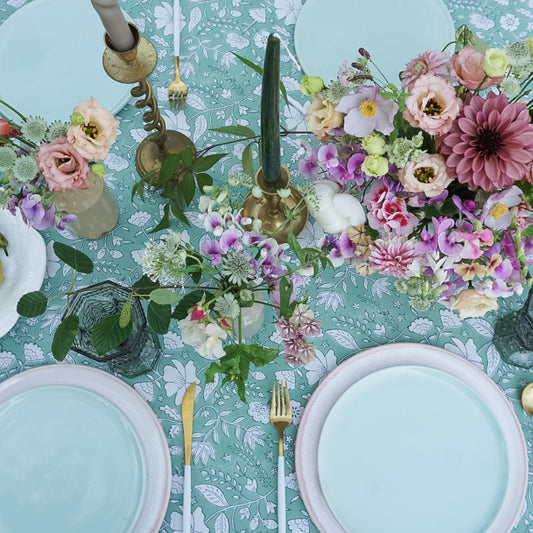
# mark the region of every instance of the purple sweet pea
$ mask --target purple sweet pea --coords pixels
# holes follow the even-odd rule
[[[23,219],[28,225],[33,227],[38,230],[43,230],[51,226],[56,227],[55,215],[56,209],[52,203],[48,209],[44,208],[41,202],[41,197],[37,195],[31,195],[29,194],[19,201],[18,206],[22,215]]]
[[[356,137],[363,137],[375,131],[388,135],[394,130],[393,119],[399,108],[397,103],[384,97],[379,94],[380,88],[376,86],[371,87],[365,86],[360,86],[357,93],[343,96],[337,105],[336,110],[347,115],[344,120],[344,128],[347,133]]]

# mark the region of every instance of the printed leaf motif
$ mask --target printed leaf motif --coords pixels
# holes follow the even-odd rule
[[[212,485],[202,484],[195,487],[210,503],[218,507],[228,507],[229,505],[224,495],[221,490]]]
[[[323,305],[326,311],[331,308],[335,312],[340,304],[343,307],[343,302],[340,294],[333,291],[329,292],[324,291],[324,292],[319,293],[318,298],[318,305]]]
[[[269,520],[265,520],[263,523],[267,529],[272,530],[273,530],[277,529],[277,522],[276,522],[273,520],[267,519]]]
[[[200,110],[205,110],[207,109],[202,99],[196,95],[192,94],[191,94],[187,96],[187,105],[190,106],[195,109]],[[181,68],[180,71],[181,73]]]
[[[474,328],[476,332],[483,336],[487,338],[493,338],[494,334],[494,330],[490,323],[485,320],[481,318],[472,318],[465,321]]]
[[[189,32],[199,23],[202,17],[201,11],[199,7],[195,6],[190,12],[189,26],[188,27]]]
[[[328,330],[327,333],[341,346],[348,349],[360,349],[354,338],[351,334],[344,330]]]
[[[264,433],[260,426],[254,426],[249,428],[245,433],[243,441],[247,445],[253,450],[258,445],[264,446],[264,443],[261,437]]]
[[[373,283],[372,290],[372,295],[382,299],[384,294],[389,295],[391,294],[389,288],[391,284],[387,278],[380,278]]]
[[[215,522],[215,533],[228,533],[229,531],[229,523],[227,518],[224,514],[220,514],[217,518]]]
[[[309,521],[305,519],[296,519],[294,520],[289,520],[287,524],[291,533],[309,533],[310,529],[309,528]]]
[[[11,352],[10,352],[2,351],[4,352],[0,352],[0,368],[1,370],[5,370],[11,366],[16,359],[15,355]]]
[[[207,129],[207,122],[205,117],[202,113],[202,115],[199,115],[195,122],[195,126],[193,140],[196,143],[198,140],[204,133]]]
[[[487,373],[490,377],[495,372],[500,363],[501,358],[499,353],[495,346],[492,343],[487,350]]]
[[[215,460],[215,455],[213,447],[209,442],[199,442],[193,444],[193,450],[194,462],[195,464],[201,461],[205,465],[211,459]]]

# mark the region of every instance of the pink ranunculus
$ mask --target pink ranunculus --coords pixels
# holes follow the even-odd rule
[[[70,124],[67,135],[68,141],[75,145],[79,152],[88,159],[101,160],[106,158],[110,147],[116,139],[117,134],[118,122],[96,99],[92,98],[87,101],[82,101],[74,108],[74,113],[80,113],[83,117],[83,124],[76,126]]]
[[[455,74],[456,79],[469,90],[484,89],[502,82],[503,77],[488,77],[484,82],[485,74],[483,69],[483,65],[485,54],[481,52],[477,52],[472,46],[466,46],[457,53],[453,55],[451,61]]]
[[[88,162],[76,149],[73,145],[68,142],[66,136],[56,138],[52,143],[42,143],[39,148],[36,158],[38,164],[41,171],[44,176],[50,190],[57,192],[69,190],[89,189],[89,167]]]
[[[422,75],[413,85],[411,89],[411,95],[406,98],[406,108],[402,115],[412,126],[417,127],[432,135],[440,135],[448,132],[460,110],[462,102],[456,95],[454,87],[447,81],[432,75]]]

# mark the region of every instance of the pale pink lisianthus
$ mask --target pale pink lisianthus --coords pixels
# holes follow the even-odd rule
[[[417,127],[432,135],[441,135],[449,131],[454,120],[460,111],[462,102],[456,95],[455,89],[450,82],[438,77],[428,74],[420,77],[413,85],[411,89],[411,95],[406,98],[406,108],[402,115],[413,127]]]
[[[42,143],[36,155],[37,162],[50,190],[55,192],[59,192],[69,190],[89,189],[89,167],[88,162],[76,149],[73,145],[68,142],[66,136],[56,138],[52,143]]]
[[[314,133],[316,138],[320,140],[327,136],[328,132],[335,128],[342,126],[343,120],[343,115],[339,112],[335,110],[335,104],[326,99],[323,94],[313,94],[312,101],[305,113],[305,120],[310,130]]]
[[[485,75],[483,67],[485,56],[483,52],[478,52],[471,46],[466,46],[457,53],[452,56],[451,61],[454,71],[456,79],[469,90],[484,89],[502,82],[503,77],[488,77],[484,81]]]
[[[88,159],[101,160],[106,158],[110,147],[116,139],[118,124],[113,115],[106,110],[98,101],[91,97],[90,100],[79,102],[75,108],[73,113],[80,113],[83,117],[83,123],[80,125],[69,125],[67,136],[69,142],[75,145],[77,149],[82,155]]]
[[[423,153],[418,161],[410,161],[404,168],[399,171],[398,176],[399,180],[407,191],[417,193],[424,193],[426,197],[431,198],[439,195],[445,190],[452,180],[448,175],[446,171],[446,165],[443,157],[438,154],[431,154]]]
[[[450,57],[447,53],[435,50],[427,50],[414,59],[408,62],[405,69],[401,74],[402,86],[409,92],[416,80],[423,75],[429,74],[447,79],[451,78],[450,65]]]

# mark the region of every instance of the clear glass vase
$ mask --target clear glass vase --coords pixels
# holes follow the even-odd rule
[[[79,238],[90,239],[97,239],[105,235],[115,227],[118,220],[118,207],[103,179],[90,172],[89,177],[90,185],[88,189],[59,192],[54,194],[54,204],[60,211],[78,216],[76,220],[67,224]]]
[[[503,360],[507,363],[526,368],[533,368],[533,291],[530,291],[525,305],[519,310],[503,317],[496,322],[493,341]]]
[[[254,299],[257,300],[251,307],[242,308],[241,320],[242,334],[242,338],[249,338],[256,334],[262,327],[264,320],[264,311],[263,296],[261,292],[254,292]],[[239,335],[239,324],[238,319],[235,322],[234,330],[237,340]]]
[[[133,298],[131,302],[131,316],[132,330],[128,338],[111,351],[103,355],[98,354],[94,346],[92,336],[92,330],[95,324],[102,318],[120,313],[128,298],[130,291],[112,282],[106,281],[91,286],[85,291],[75,294],[71,300],[70,313],[78,316],[80,323],[78,333],[72,346],[73,350],[98,362],[107,363],[110,369],[126,377],[131,378],[141,375],[153,369],[161,354],[161,348],[158,337],[148,326],[143,308],[138,298]]]

